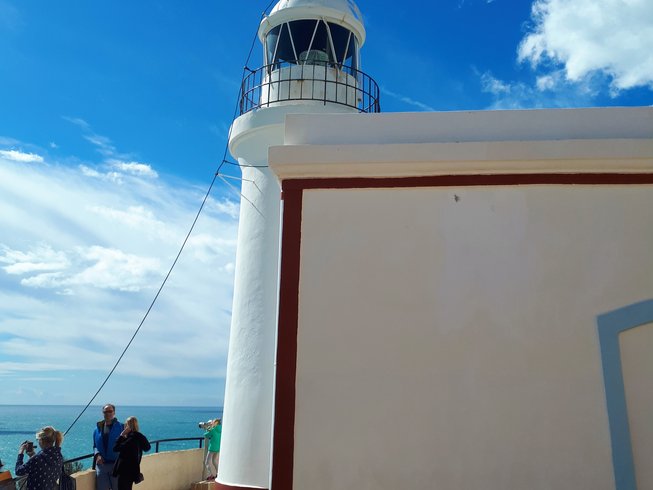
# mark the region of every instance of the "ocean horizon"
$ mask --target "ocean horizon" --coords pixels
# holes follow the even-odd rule
[[[42,427],[50,425],[63,432],[67,430],[85,406],[83,405],[0,405],[0,456],[5,466],[13,472],[19,447],[24,440],[35,441],[35,434]],[[122,422],[131,415],[138,418],[141,431],[151,441],[175,438],[202,437],[204,431],[197,426],[199,422],[222,416],[222,407],[149,406],[116,405],[116,417]],[[91,405],[84,413],[66,435],[62,445],[62,452],[66,460],[93,453],[92,434],[97,422],[102,419],[101,405]],[[199,447],[197,441],[177,441],[161,443],[159,452]],[[88,469],[92,462],[90,458],[80,462]],[[147,455],[155,452],[154,445]]]

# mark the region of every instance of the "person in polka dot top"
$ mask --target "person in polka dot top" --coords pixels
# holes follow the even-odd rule
[[[63,434],[50,426],[48,426],[39,431],[36,436],[41,451],[34,455],[30,455],[30,459],[24,464],[24,453],[28,448],[28,443],[23,443],[20,447],[15,469],[16,476],[27,476],[27,490],[53,490],[62,472],[63,460],[60,446],[63,440]]]

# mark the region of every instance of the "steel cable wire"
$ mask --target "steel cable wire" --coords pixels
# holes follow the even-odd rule
[[[216,180],[224,164],[237,165],[227,160],[228,143],[231,133],[231,126],[230,126],[224,151],[222,161],[215,172],[206,193],[191,225],[172,264],[138,326],[112,368],[93,396],[77,416],[64,433],[64,437],[72,429],[101,391],[113,374],[149,315],[181,255],[187,242],[190,237],[199,218],[210,195]],[[256,41],[258,33],[258,28],[255,34],[242,72],[248,70],[247,66],[251,57]],[[232,121],[236,118],[242,87],[239,91]],[[264,10],[261,17],[264,17],[269,9],[276,0],[272,0]]]

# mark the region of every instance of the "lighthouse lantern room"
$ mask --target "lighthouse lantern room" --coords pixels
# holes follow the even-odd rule
[[[289,0],[280,2],[259,26],[259,38],[263,44],[264,65],[244,78],[241,113],[260,107],[267,107],[280,104],[299,103],[305,105],[331,103],[341,105],[360,112],[379,112],[378,99],[378,88],[372,79],[360,70],[360,57],[359,50],[366,38],[360,12],[353,2],[343,1],[318,1]]]

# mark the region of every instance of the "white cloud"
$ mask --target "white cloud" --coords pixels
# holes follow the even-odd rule
[[[112,159],[107,162],[108,164],[122,172],[134,175],[146,177],[157,178],[158,176],[157,172],[153,170],[151,166],[147,164],[136,162],[124,162]]]
[[[210,262],[214,256],[223,256],[228,257],[232,256],[236,248],[236,239],[227,239],[210,235],[211,234],[196,234],[190,237],[187,244],[191,253],[199,260],[205,262]]]
[[[26,163],[44,163],[44,158],[36,154],[30,153],[25,153],[20,151],[14,150],[0,150],[0,157],[17,162]]]
[[[23,275],[28,273],[46,271],[55,271],[64,269],[69,265],[69,261],[64,253],[55,251],[49,245],[39,245],[26,252],[13,250],[5,246],[0,246],[0,263],[9,264],[2,267],[6,273],[14,275]]]
[[[550,74],[537,77],[536,82],[536,88],[540,91],[554,90],[560,83],[559,72],[555,72],[554,74]]]
[[[122,178],[123,174],[116,172],[111,171],[107,172],[101,172],[90,167],[86,165],[80,164],[79,168],[83,175],[87,177],[95,178],[111,182],[118,184],[124,183]]]
[[[493,76],[491,72],[486,72],[479,76],[483,92],[492,94],[494,100],[488,108],[498,110],[544,108],[580,107],[591,105],[592,100],[598,92],[596,80],[590,79],[586,80],[581,83],[573,83],[566,80],[560,72],[553,72],[548,75],[538,77],[534,86],[521,82],[513,82],[500,80]]]
[[[9,264],[2,267],[8,274],[26,276],[21,281],[21,285],[38,288],[61,288],[71,286],[81,286],[114,289],[124,291],[138,291],[143,288],[151,287],[162,274],[159,260],[151,257],[141,257],[118,250],[95,246],[78,248],[71,252],[55,251],[49,246],[41,246],[26,252],[14,250],[2,245],[0,249],[0,263]],[[71,294],[73,290],[65,288],[67,294]]]
[[[84,135],[84,138],[95,146],[96,146],[98,152],[106,157],[110,157],[116,154],[116,149],[109,138],[93,133],[91,134]]]
[[[539,92],[526,84],[517,82],[509,82],[500,80],[494,77],[490,72],[482,73],[480,81],[482,91],[493,95],[494,101],[487,109],[500,110],[535,108],[542,107],[542,98]]]
[[[74,285],[91,286],[128,291],[139,291],[144,288],[154,288],[159,280],[163,275],[159,259],[152,257],[144,257],[126,253],[116,249],[94,246],[78,250],[81,258],[91,264],[67,280],[63,285]]]
[[[79,165],[79,169],[83,174],[84,175],[88,177],[100,178],[104,175],[97,171],[85,165]]]
[[[112,207],[94,205],[96,206],[89,206],[88,210],[111,221],[124,224],[130,227],[139,229],[141,231],[147,230],[154,233],[158,237],[163,237],[165,234],[165,224],[161,221],[156,219],[153,211],[142,205],[134,206],[128,206],[124,209],[119,209]]]
[[[653,88],[653,2],[649,0],[536,0],[532,7],[533,29],[522,41],[518,50],[519,61],[528,61],[535,67],[543,65],[547,61],[563,67],[566,78],[573,82],[580,82],[598,72],[611,77],[613,91],[645,86]],[[543,82],[545,89],[550,86]]]
[[[219,213],[224,214],[234,219],[238,218],[239,214],[239,203],[229,199],[225,198],[219,201],[210,198],[207,201],[207,206]]]
[[[103,170],[101,171],[80,163],[79,168],[83,175],[90,177],[112,182],[119,184],[123,184],[126,177],[142,177],[151,179],[158,178],[158,174],[150,165],[136,162],[123,162],[114,159],[110,159],[98,167]]]
[[[81,118],[64,116],[63,119],[77,126],[86,131],[90,131],[91,129],[90,124],[89,126],[88,122]]]
[[[64,117],[65,120],[79,127],[83,133],[82,137],[95,146],[98,152],[105,158],[103,166],[110,169],[114,169],[113,171],[101,172],[92,169],[86,165],[79,165],[80,169],[87,175],[112,181],[122,183],[122,176],[129,175],[140,177],[157,178],[158,174],[149,164],[131,160],[129,155],[119,153],[116,147],[110,138],[96,133],[88,122],[81,118],[68,117]]]
[[[196,186],[180,181],[172,183],[106,164],[95,167],[87,164],[72,168],[46,160],[46,165],[28,166],[0,154],[0,319],[0,373],[8,376],[29,372],[34,379],[56,372],[56,377],[92,368],[106,374],[134,332],[173,261],[204,196]],[[230,316],[237,224],[230,201],[216,187],[214,204],[206,207],[184,251],[142,329],[117,370],[135,379],[152,378],[199,378],[215,380],[224,376]],[[87,401],[68,397],[62,403],[79,403]],[[17,404],[26,398],[12,398]],[[139,163],[126,159],[122,163]]]
[[[494,77],[491,73],[487,72],[481,75],[481,83],[483,91],[497,95],[510,93],[513,89],[511,85]]]

